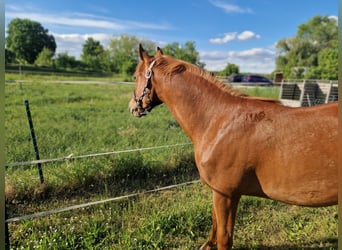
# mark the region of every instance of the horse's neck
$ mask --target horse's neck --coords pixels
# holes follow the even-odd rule
[[[214,122],[225,113],[226,116],[229,113],[227,109],[230,105],[226,105],[225,112],[221,112],[222,104],[222,91],[216,85],[204,82],[207,80],[200,79],[189,82],[184,78],[176,76],[174,76],[170,82],[163,84],[162,95],[163,101],[168,107],[185,132],[193,142],[202,137],[213,122]],[[229,100],[225,100],[227,103]]]

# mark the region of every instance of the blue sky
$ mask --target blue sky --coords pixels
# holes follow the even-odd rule
[[[275,45],[280,39],[295,36],[298,26],[306,22],[315,15],[326,15],[337,19],[338,13],[338,0],[195,0],[174,0],[170,1],[158,0],[67,0],[50,1],[44,0],[7,0],[5,6],[5,26],[14,18],[28,18],[39,22],[54,35],[57,45],[57,53],[66,51],[71,55],[79,57],[85,40],[90,37],[100,41],[104,46],[108,46],[110,40],[123,34],[128,34],[156,42],[158,46],[162,47],[169,43],[176,42],[183,44],[187,41],[195,41],[196,49],[200,54],[200,60],[205,63],[208,70],[221,70],[229,63],[236,63],[242,72],[269,73],[274,70],[276,53]]]

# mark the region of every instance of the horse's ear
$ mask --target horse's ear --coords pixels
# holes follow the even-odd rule
[[[147,53],[143,48],[141,42],[139,45],[139,54],[140,60],[145,61],[149,58],[149,55]]]
[[[156,57],[159,57],[163,55],[162,49],[159,47],[157,47]]]

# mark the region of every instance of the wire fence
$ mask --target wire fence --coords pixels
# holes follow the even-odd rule
[[[18,222],[18,221],[34,219],[74,210],[88,207],[102,204],[110,202],[118,201],[152,193],[154,193],[172,189],[188,185],[194,184],[200,182],[200,179],[166,186],[146,191],[134,193],[130,194],[101,200],[90,202],[80,204],[51,210],[43,211],[31,214],[19,216],[11,218],[7,218],[5,221],[6,227],[5,226],[6,244],[6,249],[10,249],[10,244],[8,227],[8,223]],[[54,162],[63,161],[67,161],[93,157],[106,156],[115,154],[130,153],[144,151],[177,147],[191,145],[191,143],[182,143],[184,144],[167,145],[150,147],[108,152],[92,154],[76,156],[71,156],[59,158],[51,159],[46,159],[14,163],[10,164],[6,164],[7,167],[22,166],[26,165],[43,164]]]
[[[143,192],[129,194],[127,195],[116,197],[111,198],[97,201],[85,203],[77,205],[62,208],[46,211],[36,213],[17,217],[11,218],[6,220],[6,223],[12,222],[16,222],[22,220],[38,218],[63,212],[65,212],[78,209],[110,202],[131,198],[139,196],[143,194],[147,194],[154,193],[166,190],[177,188],[183,186],[194,184],[200,182],[200,180],[195,180],[193,181],[185,182],[177,184],[154,189]]]
[[[28,161],[22,162],[8,163],[4,166],[8,167],[12,167],[29,165],[33,165],[41,163],[41,164],[55,162],[69,161],[79,159],[89,158],[103,156],[115,155],[117,154],[126,153],[139,152],[157,149],[162,149],[175,147],[182,146],[190,145],[193,143],[181,143],[183,144],[165,145],[150,147],[131,149],[115,151],[99,153],[90,154],[75,156],[71,155],[64,157],[49,159],[44,159]]]

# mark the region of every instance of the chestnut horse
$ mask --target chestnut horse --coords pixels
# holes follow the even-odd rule
[[[212,189],[213,199],[212,226],[209,239],[200,249],[209,249],[216,244],[219,250],[232,248],[234,223],[239,200],[242,195],[258,196],[301,206],[327,206],[337,204],[338,195],[337,148],[338,106],[337,102],[312,107],[292,108],[281,105],[276,101],[250,97],[222,83],[209,73],[190,64],[163,54],[159,47],[155,56],[151,56],[139,45],[140,61],[136,69],[135,76],[136,85],[129,108],[133,116],[141,117],[158,105],[164,102],[193,143],[196,163],[202,181]]]

